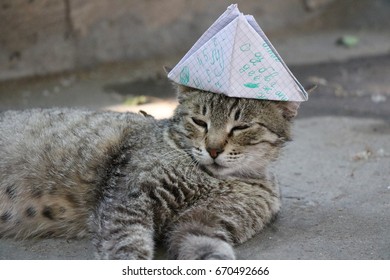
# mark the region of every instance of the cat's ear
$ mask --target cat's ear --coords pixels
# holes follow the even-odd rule
[[[283,117],[288,120],[290,121],[291,120],[297,116],[299,107],[301,103],[302,102],[290,101],[281,101],[279,102],[278,103],[278,107],[281,109]],[[309,94],[311,94],[317,87],[317,85],[310,85],[312,86],[305,87],[305,91]]]
[[[176,89],[177,91],[177,95],[178,101],[180,104],[188,98],[195,90],[192,88],[180,84],[176,84],[175,82]]]
[[[163,66],[163,68],[166,74],[167,74],[173,69],[167,66]]]
[[[310,94],[316,90],[318,86],[317,84],[313,84],[309,86],[307,86],[305,87],[305,91],[309,94]]]
[[[290,121],[297,116],[299,107],[301,102],[291,101],[278,101],[277,104],[278,107],[281,111],[283,116],[286,120]]]

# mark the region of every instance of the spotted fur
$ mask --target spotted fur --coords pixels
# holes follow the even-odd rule
[[[0,236],[20,238],[50,236],[69,238],[91,236],[99,257],[105,259],[153,259],[155,239],[162,240],[166,243],[170,257],[180,259],[235,259],[233,246],[245,241],[261,230],[280,209],[279,189],[266,168],[277,158],[281,148],[290,138],[290,124],[298,106],[291,102],[276,102],[231,98],[221,95],[179,87],[179,105],[171,119],[157,120],[144,114],[87,111],[71,109],[38,109],[23,111],[8,111],[0,114]]]

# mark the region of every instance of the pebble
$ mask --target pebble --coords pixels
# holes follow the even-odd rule
[[[381,95],[372,95],[371,98],[372,102],[376,103],[385,102],[387,98],[385,97],[387,96]]]

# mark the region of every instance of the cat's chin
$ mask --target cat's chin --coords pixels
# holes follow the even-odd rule
[[[229,167],[227,167],[220,165],[216,163],[212,163],[214,164],[205,165],[204,168],[215,177],[220,178],[224,178],[232,176],[235,172],[235,170]]]
[[[257,170],[247,170],[244,172],[240,169],[239,169],[232,167],[227,167],[219,165],[220,164],[212,163],[214,164],[204,165],[203,167],[208,173],[214,177],[221,179],[251,179],[266,178],[268,173],[266,169],[264,168],[260,168]]]

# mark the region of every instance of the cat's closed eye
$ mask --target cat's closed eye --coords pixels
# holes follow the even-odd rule
[[[238,131],[247,129],[251,127],[251,126],[247,124],[243,124],[243,125],[234,126],[231,130],[232,131]]]
[[[194,123],[199,126],[203,128],[207,129],[207,125],[208,126],[206,122],[197,118],[193,117],[191,118]]]
[[[247,124],[242,124],[240,125],[234,126],[230,131],[230,135],[231,135],[236,132],[240,132],[245,130],[251,127],[251,125]]]

